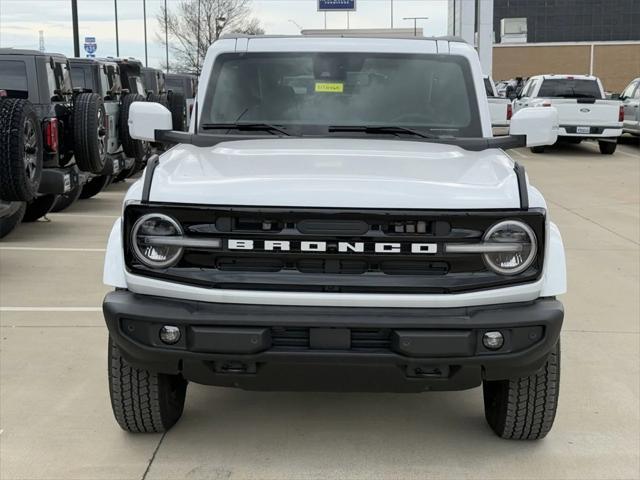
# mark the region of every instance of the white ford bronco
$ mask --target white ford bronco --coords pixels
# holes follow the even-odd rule
[[[120,427],[131,432],[160,432],[171,428],[182,414],[188,382],[254,390],[410,392],[468,389],[483,385],[486,418],[491,428],[503,438],[536,439],[544,437],[552,427],[558,398],[562,305],[555,297],[565,292],[565,260],[561,236],[539,191],[530,185],[524,170],[502,149],[554,143],[558,134],[555,108],[527,108],[512,117],[509,136],[492,138],[490,117],[479,60],[473,47],[454,39],[399,39],[236,36],[215,41],[207,53],[189,132],[173,132],[171,113],[161,105],[142,101],[132,105],[128,124],[133,138],[175,145],[160,156],[150,158],[142,178],[127,192],[122,216],[113,227],[107,248],[104,282],[116,289],[105,297],[104,312],[109,332],[109,385],[113,410]]]

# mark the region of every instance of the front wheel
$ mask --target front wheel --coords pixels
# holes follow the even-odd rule
[[[601,141],[598,142],[598,143],[601,154],[606,154],[610,155],[614,153],[616,150],[617,146],[617,142]]]
[[[560,372],[560,341],[559,341],[548,355],[545,365],[537,372],[530,376],[496,381],[484,381],[483,385],[485,414],[486,420],[494,432],[499,436],[506,439],[533,440],[544,438],[552,428],[558,403]]]
[[[116,420],[123,430],[134,433],[158,433],[167,431],[178,421],[182,414],[186,395],[187,381],[178,375],[172,375],[160,374],[131,366],[122,356],[118,348],[109,337],[108,349],[109,353],[108,364],[109,387],[112,409]]]

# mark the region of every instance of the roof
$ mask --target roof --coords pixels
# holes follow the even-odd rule
[[[360,34],[357,30],[353,30],[353,34],[341,34],[337,33],[333,35],[250,35],[239,33],[234,33],[222,35],[219,39],[233,39],[244,38],[253,39],[276,38],[280,39],[293,38],[297,39],[304,38],[316,39],[321,38],[325,39],[336,38],[361,38],[366,39],[375,38],[380,39],[381,37],[371,33],[367,34],[366,31]],[[395,37],[386,37],[385,35],[384,40],[405,40],[428,41],[444,41],[462,43],[467,43],[462,38],[453,36],[423,37],[405,37],[401,36]]]
[[[529,78],[557,79],[566,79],[570,77],[574,79],[589,80],[595,80],[597,77],[591,75],[579,74],[543,74],[539,75],[536,75]]]
[[[21,49],[7,48],[0,48],[0,55],[17,55],[40,56],[53,56],[64,57],[66,56],[60,53],[46,52],[42,52],[38,50]]]

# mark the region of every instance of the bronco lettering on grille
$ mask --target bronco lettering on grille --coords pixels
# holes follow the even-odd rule
[[[233,250],[285,251],[312,252],[320,252],[337,251],[341,253],[374,253],[387,254],[400,253],[423,254],[437,254],[437,244],[433,243],[384,242],[339,242],[329,243],[325,241],[306,241],[294,242],[283,240],[271,240],[257,241],[246,239],[229,239],[227,242],[228,249]]]

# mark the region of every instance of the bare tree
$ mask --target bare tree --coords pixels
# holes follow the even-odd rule
[[[165,10],[162,6],[160,12],[156,17],[160,31],[157,35],[157,41],[166,47],[165,39],[168,35],[170,55],[170,61],[168,66],[170,70],[188,72],[199,74],[206,52],[210,45],[224,33],[229,32],[239,32],[251,34],[261,34],[265,32],[260,26],[259,20],[251,17],[250,0],[180,0],[176,7]],[[166,69],[168,65],[161,65]]]

